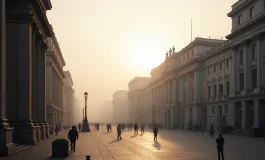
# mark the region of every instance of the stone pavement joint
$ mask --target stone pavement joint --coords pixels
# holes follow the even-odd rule
[[[104,160],[115,160],[106,147],[103,143],[95,134],[96,133],[92,133],[93,139],[97,145],[97,147],[100,153]]]

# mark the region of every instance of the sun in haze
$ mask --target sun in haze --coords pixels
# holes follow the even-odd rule
[[[140,70],[144,70],[151,71],[151,69],[157,66],[161,62],[161,58],[157,57],[159,56],[154,55],[154,51],[150,50],[152,49],[144,48],[138,48],[140,49],[136,49],[134,53],[132,55],[133,64],[135,68],[135,69]]]

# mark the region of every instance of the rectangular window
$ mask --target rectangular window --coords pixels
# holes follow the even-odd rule
[[[215,99],[216,95],[216,85],[214,85],[213,88],[213,96]]]
[[[240,83],[240,90],[243,90],[244,88],[244,73],[242,73],[244,72],[240,73],[239,77]]]
[[[229,68],[229,59],[226,59],[226,67]]]
[[[219,84],[219,96],[223,96],[223,84]]]
[[[255,13],[254,12],[254,7],[251,7],[249,11],[250,17],[251,18],[253,18]]]
[[[212,114],[215,114],[215,106],[212,106]]]
[[[226,82],[226,95],[228,96],[230,93],[230,82],[228,82],[230,81]]]
[[[242,15],[239,15],[238,18],[238,25],[242,24]]]
[[[226,116],[223,116],[223,123],[222,121],[223,125],[225,125],[227,124],[226,117]]]
[[[215,74],[216,70],[216,65],[214,63],[213,68],[214,66],[213,71]]]
[[[243,58],[244,60],[243,54],[243,50],[241,50],[239,56],[239,60],[242,65],[243,62]]]
[[[222,70],[222,62],[220,62],[219,67],[220,70]]]
[[[211,86],[208,86],[208,98],[211,98]]]
[[[252,87],[253,89],[257,87],[257,69],[255,68],[256,69],[252,69]]]

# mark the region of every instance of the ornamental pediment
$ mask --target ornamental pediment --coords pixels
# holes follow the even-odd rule
[[[216,83],[216,79],[213,79],[212,82],[214,85]]]
[[[218,79],[218,82],[220,82],[224,79],[223,78],[221,75]]]
[[[225,75],[225,78],[223,79],[228,80],[230,79],[230,75],[226,74],[228,75]]]

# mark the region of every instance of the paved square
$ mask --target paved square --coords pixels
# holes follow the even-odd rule
[[[211,160],[218,159],[217,155],[215,139],[209,137],[209,136],[206,132],[203,137],[200,132],[194,132],[178,130],[166,130],[160,129],[157,143],[153,141],[153,135],[148,129],[144,134],[140,134],[135,137],[132,131],[128,131],[122,132],[122,140],[117,142],[117,135],[115,131],[111,133],[106,133],[104,126],[100,131],[93,131],[89,133],[80,133],[76,146],[76,152],[71,153],[69,157],[65,158],[67,160],[84,160],[86,155],[90,155],[92,160],[167,160]],[[265,153],[263,150],[265,147],[265,139],[261,138],[256,138],[228,135],[224,135],[225,141],[225,159],[230,160],[261,160],[265,158]],[[38,160],[46,160],[51,159],[51,143],[54,137],[35,146],[26,149],[6,159],[9,160],[23,159]],[[66,133],[60,136],[62,137],[66,137]]]

